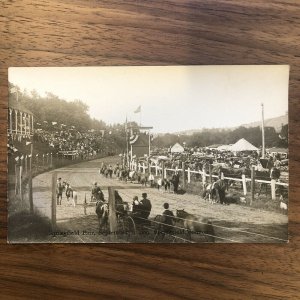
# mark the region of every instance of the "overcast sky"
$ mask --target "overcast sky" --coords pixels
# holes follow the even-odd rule
[[[288,66],[182,66],[158,67],[140,66],[138,67],[111,67],[25,68],[9,68],[9,82],[29,91],[35,90],[42,96],[48,91],[68,101],[79,99],[86,103],[90,108],[89,112],[92,117],[103,120],[108,124],[125,122],[126,116],[131,120],[140,122],[140,113],[133,113],[141,104],[141,124],[147,126],[153,126],[153,132],[173,132],[190,129],[204,128],[230,127],[261,120],[261,102],[265,107],[265,118],[276,117],[284,114],[288,109],[288,82],[289,70]]]

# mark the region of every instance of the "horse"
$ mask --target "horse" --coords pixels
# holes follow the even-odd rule
[[[192,239],[192,234],[195,233],[203,233],[205,237],[205,242],[215,242],[215,237],[214,239],[215,234],[213,226],[211,222],[208,218],[200,217],[194,215],[187,212],[183,209],[184,210],[176,210],[176,215],[179,220],[179,223],[187,230],[190,240]]]
[[[123,201],[122,197],[119,194],[117,190],[115,192],[115,198],[116,212],[117,218],[119,218],[125,215],[126,215],[129,210],[129,206],[128,202]]]
[[[129,180],[130,178],[131,184],[134,180],[135,181],[139,182],[140,180],[140,175],[136,172],[138,171],[132,170],[134,171],[130,171],[128,175]]]
[[[147,186],[148,179],[148,175],[147,174],[143,174],[138,177],[138,182],[144,186]]]
[[[109,208],[107,203],[100,201],[99,200],[96,204],[96,213],[98,217],[99,225],[99,230],[100,232],[103,227],[106,231],[108,228],[108,222]]]
[[[212,183],[204,185],[204,188],[202,196],[206,202],[208,199],[209,203],[216,203],[216,199],[217,195],[216,196],[215,182]],[[214,199],[215,197],[215,201]]]
[[[107,166],[105,165],[103,165],[100,169],[100,174],[104,175],[104,177],[107,169]]]
[[[123,169],[121,170],[120,170],[119,174],[119,178],[122,182],[123,181],[127,182],[129,173],[128,170],[124,169]]]

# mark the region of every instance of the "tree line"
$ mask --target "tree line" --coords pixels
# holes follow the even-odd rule
[[[85,131],[93,129],[97,131],[104,130],[107,138],[114,145],[116,151],[125,151],[126,145],[125,123],[113,124],[107,124],[103,121],[99,119],[91,118],[89,114],[89,106],[82,101],[77,99],[71,101],[67,101],[49,92],[42,96],[38,94],[35,90],[29,92],[25,90],[23,91],[17,86],[10,83],[9,88],[15,88],[18,92],[18,100],[20,104],[30,110],[33,114],[36,122],[55,122],[69,126],[75,126],[77,131]],[[194,133],[190,135],[186,134],[175,134],[169,133],[156,136],[153,140],[153,145],[157,147],[168,147],[172,146],[177,142],[184,144],[189,147],[203,147],[218,144],[233,144],[243,137],[258,148],[262,145],[261,127],[255,127],[247,128],[242,126],[234,129],[204,129],[199,132]],[[288,125],[284,125],[280,133],[277,133],[273,127],[265,127],[265,141],[266,147],[288,147]],[[13,93],[10,97],[16,97]]]
[[[194,133],[190,135],[184,134],[172,134],[168,133],[166,134],[160,135],[154,138],[153,143],[154,146],[167,148],[174,145],[177,142],[183,145],[185,143],[187,147],[204,147],[212,145],[227,145],[236,143],[239,139],[244,138],[255,146],[259,148],[262,144],[262,132],[260,127],[255,127],[247,128],[242,126],[234,129],[204,129],[200,132]],[[283,125],[280,133],[276,132],[273,127],[265,127],[265,143],[266,147],[279,147],[288,148],[288,125]]]

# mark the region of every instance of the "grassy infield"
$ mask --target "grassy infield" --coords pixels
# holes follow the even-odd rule
[[[267,185],[267,191],[265,187],[264,187],[259,195],[258,195],[260,187],[259,184],[256,184],[255,189],[255,195],[254,200],[250,206],[251,198],[250,187],[249,183],[247,183],[247,194],[245,197],[243,194],[243,189],[240,183],[236,182],[238,183],[234,186],[229,187],[229,189],[226,193],[227,197],[234,203],[241,205],[248,206],[258,209],[283,213],[285,214],[287,212],[280,208],[280,202],[278,194],[275,200],[271,200],[271,190],[270,185]],[[193,178],[190,183],[186,183],[186,192],[189,193],[198,195],[202,196],[203,192],[203,188],[202,184],[201,179],[197,179]],[[244,197],[246,203],[240,201],[240,197]],[[284,200],[287,202],[287,199]]]

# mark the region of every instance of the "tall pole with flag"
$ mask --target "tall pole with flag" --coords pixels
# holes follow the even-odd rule
[[[141,127],[141,105],[139,106],[138,107],[134,112],[135,113],[139,113],[140,115],[140,124],[139,124]]]
[[[262,158],[265,158],[265,140],[264,125],[264,105],[263,103],[261,104],[262,110]]]

